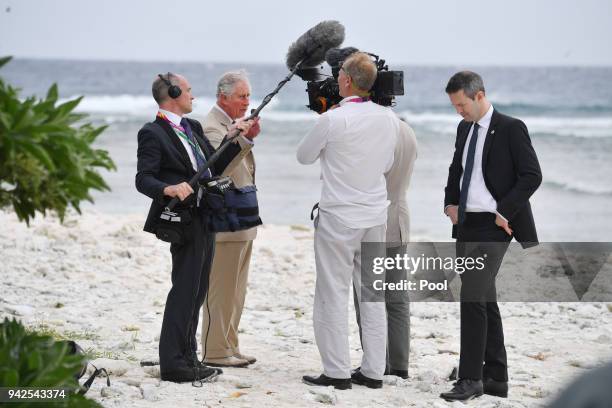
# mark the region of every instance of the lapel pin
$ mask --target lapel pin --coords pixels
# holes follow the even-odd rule
[[[493,135],[495,133],[495,129],[494,129],[490,131],[490,134]]]

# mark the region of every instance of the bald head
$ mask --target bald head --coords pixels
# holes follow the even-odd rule
[[[186,78],[179,74],[174,74],[169,72],[169,73],[156,76],[152,85],[152,91],[153,97],[161,109],[164,109],[182,116],[192,111],[192,99],[191,86]],[[171,86],[178,86],[182,93],[176,98],[171,98],[168,91]]]

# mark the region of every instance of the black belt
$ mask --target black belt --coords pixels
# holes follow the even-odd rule
[[[487,225],[495,222],[496,214],[488,212],[466,212],[465,215],[464,225]]]

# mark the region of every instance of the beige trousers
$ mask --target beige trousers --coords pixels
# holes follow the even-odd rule
[[[235,242],[227,241],[217,242],[209,283],[208,294],[203,306],[202,333],[202,353],[206,352],[206,358],[221,358],[234,355],[239,352],[238,329],[244,304],[247,287],[247,280],[253,241],[252,240]]]

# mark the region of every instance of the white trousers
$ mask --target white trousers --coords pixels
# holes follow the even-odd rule
[[[320,210],[316,225],[314,241],[316,265],[316,284],[313,317],[315,338],[321,357],[325,376],[333,378],[350,378],[351,366],[349,345],[348,314],[349,293],[352,288],[351,281],[355,287],[359,302],[363,352],[361,371],[367,377],[379,380],[383,378],[386,362],[387,319],[384,302],[361,302],[360,288],[361,280],[361,242],[385,242],[386,224],[365,228],[347,228],[330,214]]]

